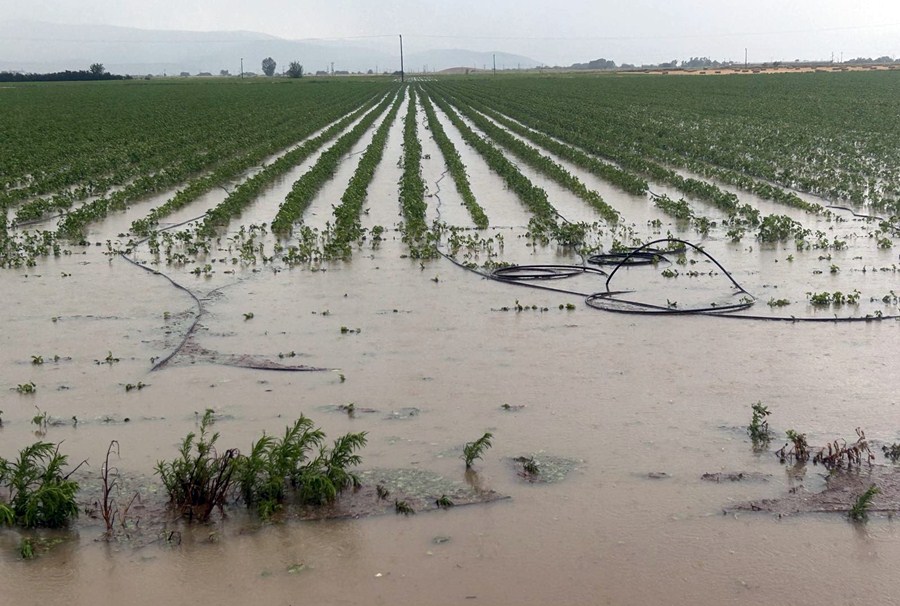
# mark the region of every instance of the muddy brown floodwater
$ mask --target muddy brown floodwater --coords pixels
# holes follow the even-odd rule
[[[484,279],[441,259],[423,263],[410,259],[393,226],[401,131],[395,126],[372,192],[365,221],[389,227],[381,247],[365,243],[351,261],[308,267],[216,261],[210,276],[194,276],[188,267],[155,266],[198,295],[204,308],[194,345],[157,373],[149,369],[178,346],[197,313],[194,301],[171,284],[93,246],[27,269],[0,272],[3,327],[0,333],[0,456],[8,458],[36,439],[31,420],[38,408],[54,420],[43,439],[61,443],[72,464],[83,459],[81,504],[89,509],[108,442],[118,440],[121,456],[112,458],[128,490],[142,493],[127,536],[104,542],[101,523],[84,514],[65,532],[37,533],[49,547],[31,562],[18,558],[19,530],[0,531],[2,604],[93,605],[126,599],[130,604],[631,604],[888,603],[900,593],[900,532],[890,516],[873,511],[867,524],[853,524],[842,513],[791,515],[743,511],[738,505],[825,489],[825,469],[809,465],[801,477],[774,456],[789,428],[807,433],[811,444],[852,437],[861,426],[875,450],[900,438],[900,376],[896,354],[900,325],[896,321],[812,324],[739,320],[704,316],[631,316],[590,309],[579,296],[528,289]],[[303,520],[289,514],[266,525],[236,506],[208,525],[187,526],[164,517],[162,487],[152,470],[158,460],[171,457],[206,408],[215,409],[221,446],[247,448],[263,431],[276,432],[303,413],[333,436],[349,431],[368,431],[362,478],[393,477],[398,490],[451,486],[467,505],[441,510],[431,506],[410,517],[363,505],[338,519]],[[847,238],[846,248],[827,253],[729,240],[717,231],[703,240],[675,223],[644,225],[656,212],[648,201],[640,221],[630,225],[641,238],[676,235],[700,242],[758,299],[751,313],[812,318],[897,312],[879,299],[897,286],[894,252],[874,249],[866,222],[805,218],[810,227]],[[477,192],[498,192],[478,197],[497,226],[482,235],[504,237],[500,259],[514,263],[577,262],[578,258],[524,239],[523,211],[469,148],[460,148]],[[685,305],[732,298],[733,291],[701,256],[689,252],[677,278],[661,277],[665,265],[624,270],[615,279],[645,301]],[[775,439],[763,453],[754,451],[745,430],[757,400],[769,406]],[[806,291],[861,290],[860,305],[816,310],[806,302]],[[495,444],[467,475],[460,457],[463,444],[491,431]],[[326,369],[314,372],[277,372],[221,364],[235,358]],[[551,481],[528,481],[515,458],[534,456]],[[92,229],[92,240],[112,239],[125,223],[120,215]],[[603,290],[603,280],[583,275],[567,287],[588,293]],[[324,213],[341,191],[330,187],[312,207]],[[641,199],[604,193],[615,207],[637,206]],[[440,174],[439,166],[426,168],[431,193]],[[764,305],[775,297],[792,300],[785,310]],[[35,394],[18,394],[15,386],[33,380]],[[441,215],[468,224],[457,206]],[[154,260],[145,247],[133,255],[144,264]],[[339,408],[352,401],[358,410],[352,418]],[[216,250],[210,257],[230,260],[231,252]],[[274,239],[261,238],[270,255]],[[147,384],[126,393],[125,384]]]

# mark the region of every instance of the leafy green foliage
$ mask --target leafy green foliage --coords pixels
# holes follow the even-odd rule
[[[755,445],[768,443],[771,438],[771,434],[768,425],[767,417],[771,414],[767,407],[760,402],[751,405],[752,411],[751,422],[747,429],[748,433]]]
[[[238,455],[237,449],[230,449],[221,454],[216,451],[215,444],[219,437],[217,432],[210,434],[209,429],[213,422],[213,410],[207,410],[201,419],[199,436],[191,431],[184,439],[179,451],[180,456],[170,461],[158,461],[156,470],[169,496],[171,505],[191,520],[206,521],[216,507],[222,510],[233,481],[234,461]]]
[[[329,232],[324,248],[324,257],[329,258],[348,258],[351,254],[350,243],[362,238],[364,233],[360,220],[360,214],[367,195],[367,190],[373,179],[376,170],[382,159],[389,132],[401,105],[402,97],[398,94],[389,112],[379,127],[361,159],[354,174],[341,198],[341,202],[334,210],[335,221],[333,230]],[[372,237],[381,237],[378,233]]]
[[[410,249],[410,253],[413,258],[432,258],[437,256],[437,250],[428,243],[428,228],[426,222],[425,183],[422,177],[421,163],[422,149],[417,133],[416,108],[416,94],[414,88],[407,87],[409,101],[404,123],[403,152],[403,172],[400,183],[400,205],[404,220],[402,227],[403,237]]]
[[[804,229],[802,225],[798,222],[785,215],[768,215],[763,218],[759,228],[757,238],[763,242],[781,242],[790,239],[801,240],[810,233],[808,229]]]
[[[466,142],[474,148],[490,167],[519,198],[525,207],[534,215],[529,224],[532,235],[538,236],[554,233],[557,228],[557,212],[548,199],[546,191],[536,186],[494,145],[474,132],[441,97],[434,96],[433,101],[447,116]]]
[[[454,145],[447,135],[438,119],[433,107],[427,96],[421,94],[420,98],[427,118],[429,129],[444,158],[446,164],[455,183],[457,189],[476,227],[483,229],[487,228],[489,224],[488,218],[483,209],[478,203],[471,189],[465,165]]]
[[[79,513],[75,497],[78,487],[76,482],[68,479],[70,474],[63,475],[63,468],[67,462],[67,456],[59,454],[58,445],[46,442],[37,442],[21,450],[17,460],[11,461],[0,458],[0,484],[8,494],[9,504],[0,503],[0,523],[14,524],[25,527],[42,527],[57,528],[65,525]]]
[[[544,155],[540,151],[515,137],[463,103],[456,100],[455,105],[456,109],[496,143],[509,151],[525,163],[544,174],[551,179],[572,192],[595,208],[606,221],[611,224],[616,224],[620,217],[618,212],[611,206],[595,191],[587,188],[582,181],[549,157]]]
[[[283,235],[287,235],[325,183],[332,179],[342,158],[372,125],[375,121],[388,107],[391,102],[391,96],[386,96],[375,109],[370,111],[348,132],[343,135],[328,149],[322,153],[314,165],[299,179],[292,186],[272,223],[273,232]]]
[[[463,457],[467,469],[471,468],[473,463],[477,459],[481,459],[484,452],[492,447],[492,433],[486,432],[483,436],[472,442],[466,443],[463,450]]]

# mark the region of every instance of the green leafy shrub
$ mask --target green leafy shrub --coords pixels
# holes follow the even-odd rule
[[[67,456],[59,454],[58,445],[46,442],[37,442],[21,450],[16,461],[10,461],[0,458],[0,484],[8,495],[8,504],[0,503],[0,524],[13,524],[25,527],[42,527],[57,528],[65,525],[79,513],[75,498],[79,485],[69,478],[72,472],[64,475],[62,471],[67,462]]]
[[[337,439],[330,450],[324,447],[325,433],[320,429],[314,428],[312,420],[302,415],[293,425],[286,428],[284,436],[279,439],[265,435],[253,444],[248,455],[239,457],[236,463],[238,489],[247,506],[255,506],[262,517],[267,518],[279,509],[286,498],[289,490],[294,490],[302,502],[312,504],[323,504],[333,501],[341,491],[351,486],[359,486],[359,478],[348,469],[361,463],[361,457],[353,453],[366,444],[365,432],[347,434]]]

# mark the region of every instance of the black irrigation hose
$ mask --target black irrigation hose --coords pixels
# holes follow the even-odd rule
[[[155,363],[149,372],[153,372],[163,369],[174,357],[180,353],[196,331],[202,317],[206,312],[199,297],[189,289],[173,280],[170,276],[157,270],[141,264],[123,252],[118,255],[131,264],[154,275],[163,277],[174,287],[188,294],[193,300],[197,306],[197,312],[193,322],[176,348],[164,358]],[[241,364],[241,368],[272,371],[324,371],[329,369],[312,367],[293,367],[275,368],[267,366],[248,364]],[[208,212],[199,216],[167,227],[157,231],[157,233],[175,229],[184,225],[201,220],[208,214]],[[151,237],[147,236],[133,244],[132,250],[148,241]],[[224,285],[210,291],[207,296],[220,291],[235,283]]]
[[[586,273],[594,273],[600,275],[607,275],[602,270],[570,264],[568,265],[542,264],[544,265],[518,265],[503,267],[494,270],[491,275],[493,279],[503,281],[514,282],[526,280],[542,280],[563,279]]]
[[[731,274],[713,257],[703,249],[687,241],[671,238],[666,238],[651,242],[623,253],[615,253],[620,260],[609,273],[602,270],[576,265],[527,265],[499,268],[490,273],[484,272],[463,263],[438,249],[438,253],[455,265],[490,280],[565,294],[584,297],[588,306],[598,310],[620,313],[654,315],[699,315],[744,320],[794,322],[831,322],[835,323],[860,322],[869,322],[900,319],[898,315],[869,316],[865,317],[805,318],[752,315],[734,313],[751,308],[757,299],[739,284]],[[672,308],[618,298],[633,291],[614,291],[609,288],[611,279],[619,269],[633,265],[631,259],[647,255],[664,258],[665,253],[683,253],[689,247],[705,255],[727,277],[739,294],[743,294],[747,299],[733,304],[685,309]],[[541,282],[571,277],[586,273],[607,276],[605,292],[587,293],[545,286]],[[678,244],[679,248],[668,250],[651,247],[661,243]]]
[[[869,220],[876,220],[888,225],[895,234],[900,234],[900,225],[891,224],[888,220],[883,217],[875,215],[870,215],[858,213],[852,208],[836,205],[827,205],[826,208],[842,210],[851,214],[852,216]]]

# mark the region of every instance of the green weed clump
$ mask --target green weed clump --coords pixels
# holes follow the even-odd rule
[[[222,511],[232,485],[234,470],[234,462],[238,455],[237,449],[230,449],[221,454],[216,451],[215,444],[219,437],[217,432],[210,434],[209,429],[213,422],[213,410],[207,409],[201,420],[199,436],[192,431],[185,437],[179,450],[180,456],[172,461],[158,461],[155,471],[160,477],[170,498],[171,505],[191,520],[206,521],[217,506]]]
[[[38,442],[21,450],[17,460],[11,462],[0,457],[0,485],[8,496],[8,503],[0,502],[0,524],[21,526],[28,528],[39,527],[58,528],[64,526],[78,514],[78,506],[75,500],[78,484],[69,478],[72,472],[64,474],[63,469],[67,462],[67,456],[59,454],[58,445],[46,442]]]
[[[366,444],[366,432],[346,434],[337,439],[329,450],[324,445],[325,435],[322,430],[314,427],[312,420],[302,415],[292,426],[287,427],[282,438],[265,435],[253,444],[248,455],[239,457],[236,462],[238,489],[248,507],[255,506],[262,518],[268,518],[279,509],[292,490],[303,503],[321,505],[333,501],[345,488],[360,486],[359,478],[349,469],[361,463],[361,457],[354,453]]]
[[[159,461],[157,470],[170,497],[171,504],[190,520],[206,521],[217,507],[221,512],[228,499],[235,493],[249,507],[255,507],[262,518],[267,519],[280,509],[291,493],[303,504],[322,505],[331,502],[346,488],[359,486],[360,480],[350,469],[361,462],[361,457],[355,452],[367,444],[365,432],[347,434],[336,439],[330,448],[325,446],[325,433],[304,416],[286,428],[283,437],[264,435],[251,445],[250,453],[242,456],[237,449],[230,449],[219,455],[215,446],[219,433],[210,434],[209,427],[213,421],[213,411],[208,409],[201,420],[199,436],[190,432],[182,443],[179,457],[171,461]]]

